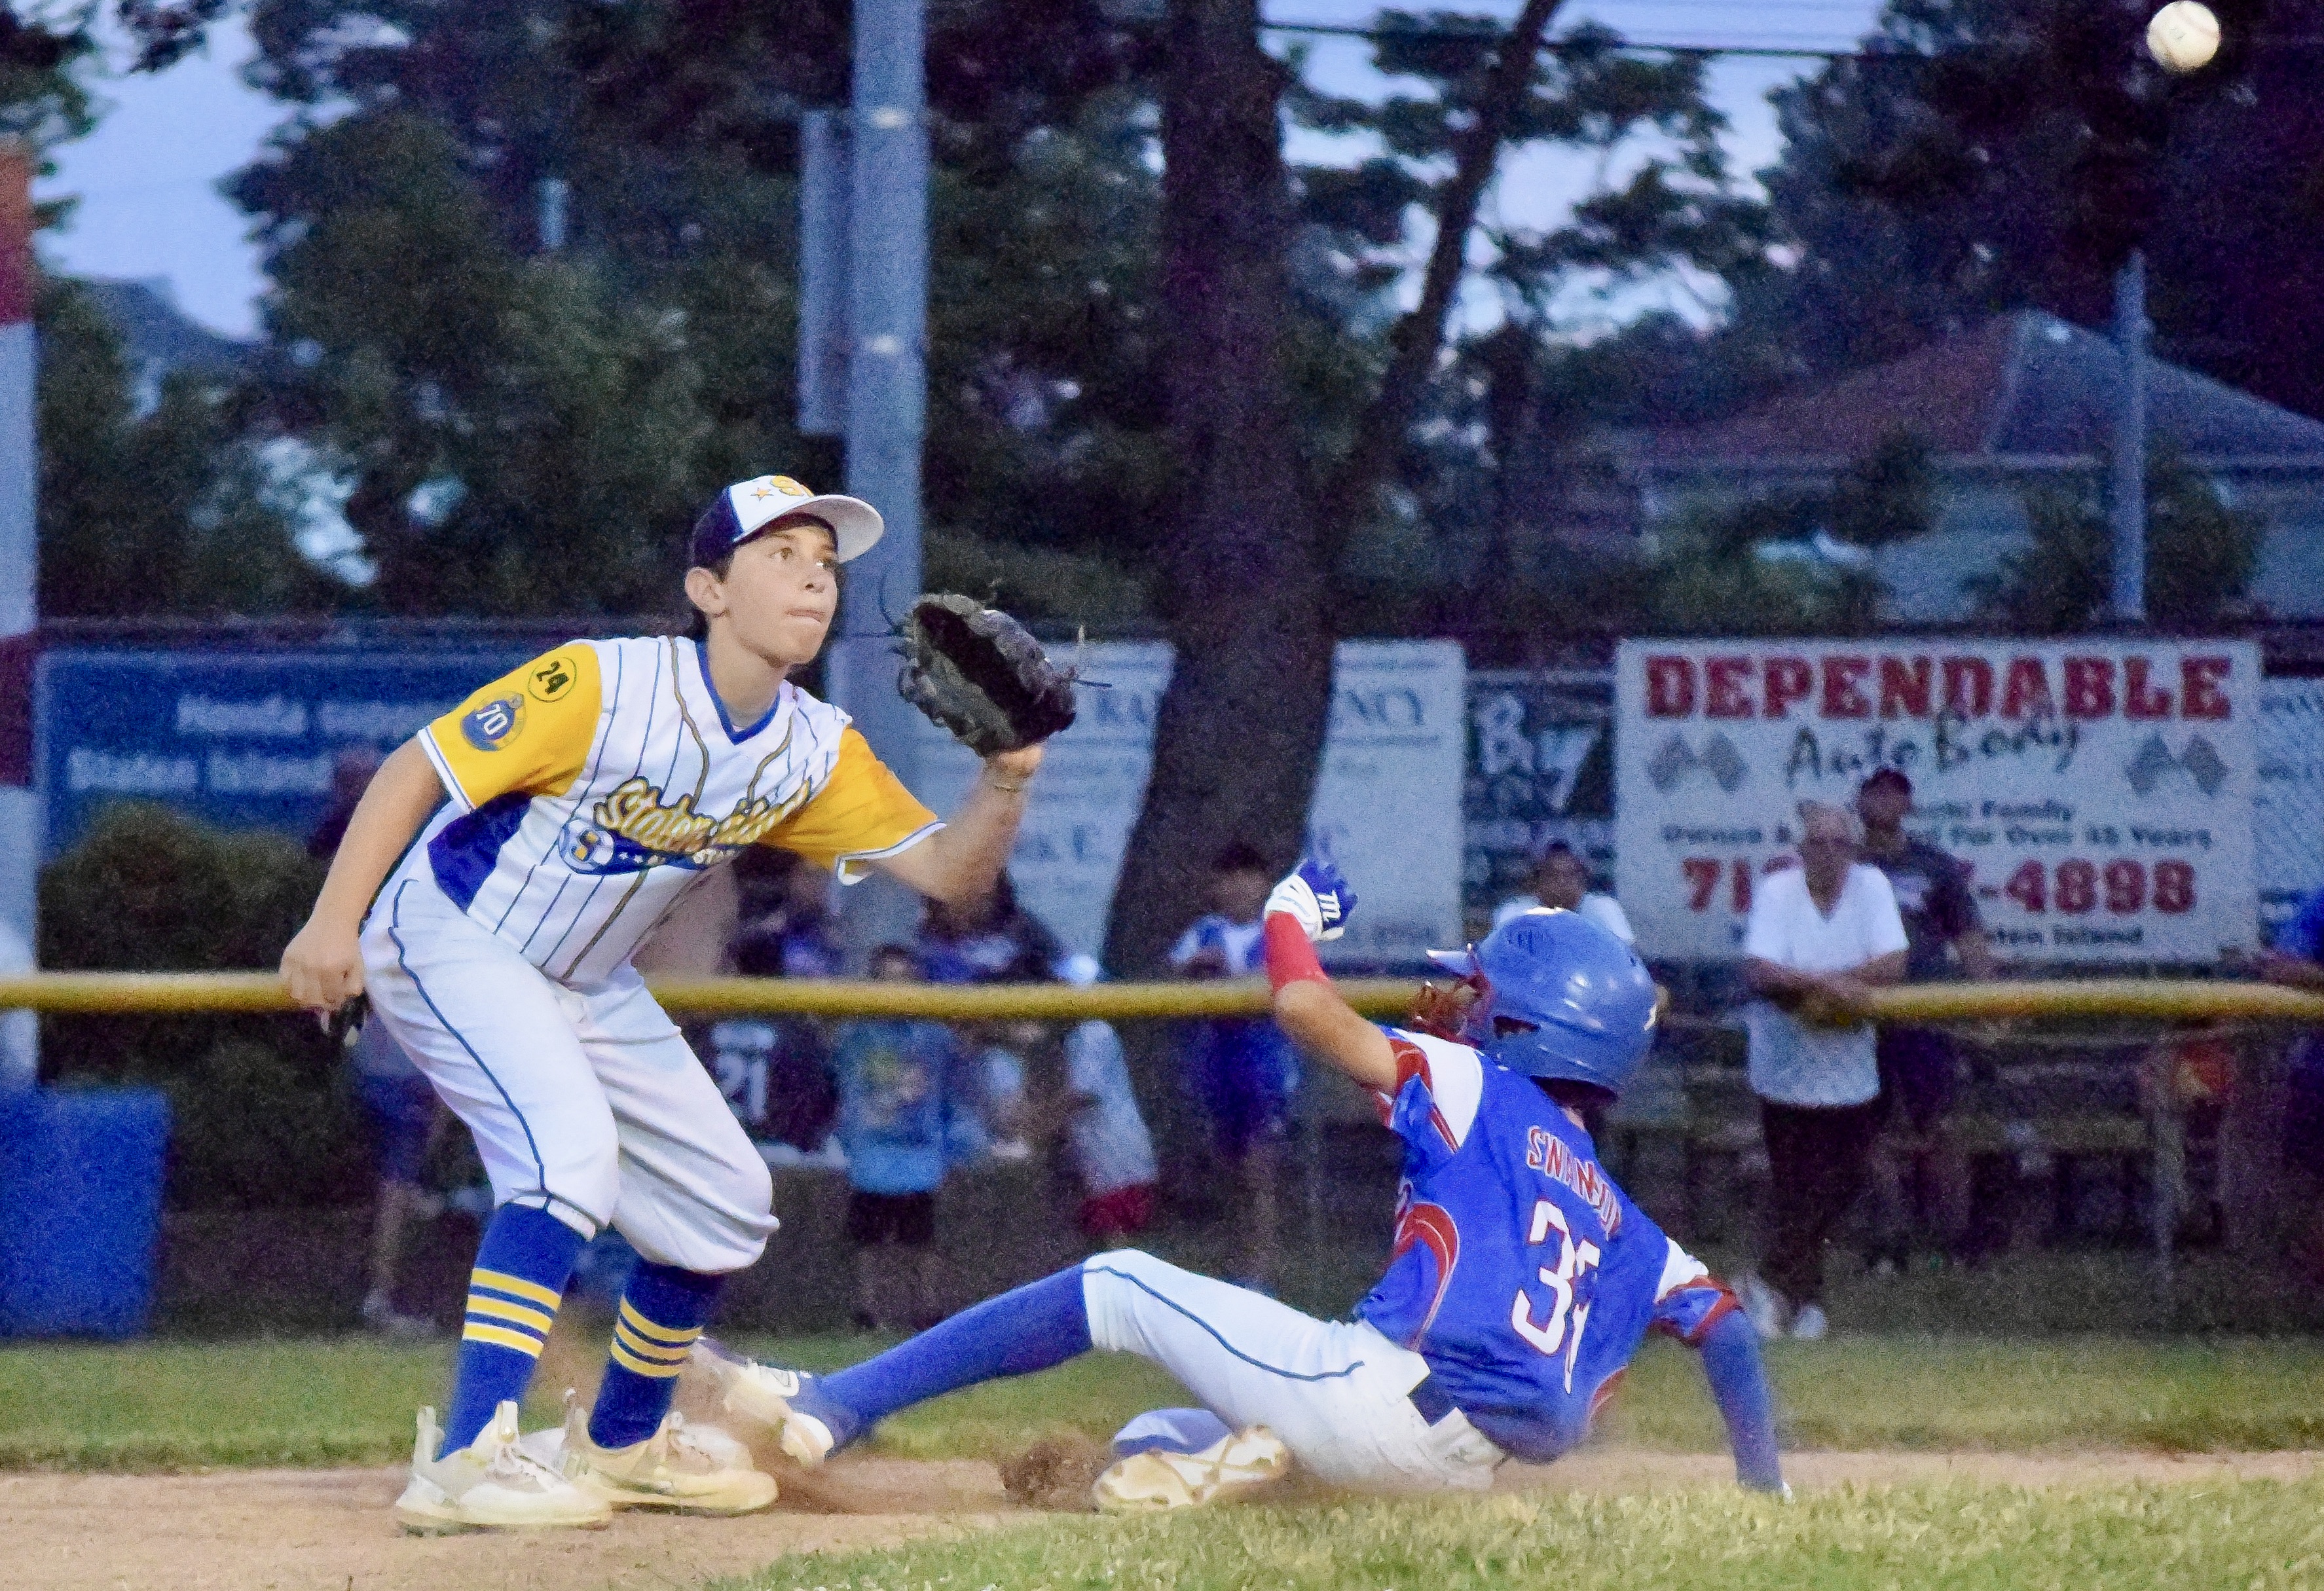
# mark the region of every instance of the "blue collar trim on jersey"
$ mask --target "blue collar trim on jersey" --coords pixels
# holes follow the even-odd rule
[[[696,655],[700,677],[716,709],[721,723],[732,743],[739,744],[763,731],[781,710],[784,704],[783,685],[779,685],[774,698],[765,713],[754,723],[746,728],[737,728],[715,685],[708,666],[706,643],[697,636],[693,643]]]

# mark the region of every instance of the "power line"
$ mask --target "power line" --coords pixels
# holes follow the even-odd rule
[[[1721,55],[1777,59],[1857,60],[1871,53],[1860,51],[1759,44],[1691,43],[1619,40],[1610,44],[1597,41],[1561,38],[1545,40],[1540,48],[1551,54],[1578,53],[1586,51],[1647,51],[1678,55]],[[1497,41],[1506,37],[1506,30],[1472,28],[1386,29],[1368,25],[1300,22],[1261,22],[1265,32],[1354,39],[1378,42],[1426,38]]]
[[[1771,59],[1907,62],[1976,53],[1997,47],[1978,43],[1936,52],[1895,47],[1873,50],[1790,45],[1630,40],[1616,34],[1609,39],[1553,38],[1543,41],[1541,51],[1554,55],[1608,51]],[[1259,25],[1264,32],[1344,38],[1375,42],[1440,39],[1471,39],[1496,42],[1508,35],[1502,28],[1442,28],[1384,29],[1375,25],[1263,21]],[[2247,41],[2254,48],[2324,50],[2324,34],[2256,35]]]

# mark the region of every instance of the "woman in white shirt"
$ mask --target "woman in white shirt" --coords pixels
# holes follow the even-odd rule
[[[1586,864],[1565,841],[1552,841],[1538,857],[1532,879],[1533,894],[1512,897],[1495,909],[1492,924],[1497,927],[1524,912],[1549,907],[1570,910],[1612,933],[1625,944],[1634,943],[1634,934],[1624,910],[1612,897],[1589,889],[1590,876]]]

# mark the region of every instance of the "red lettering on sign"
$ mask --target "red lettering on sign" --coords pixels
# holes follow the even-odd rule
[[[1753,715],[1754,704],[1747,689],[1754,661],[1747,657],[1725,657],[1708,659],[1704,667],[1707,686],[1706,716],[1712,718],[1747,718]]]
[[[1813,689],[1813,672],[1806,658],[1793,656],[1775,656],[1766,659],[1765,667],[1764,698],[1764,715],[1770,719],[1785,719],[1789,705],[1806,699]]]
[[[2181,659],[2181,716],[2188,720],[2227,720],[2230,715],[2230,701],[2218,687],[2232,671],[2232,659],[2221,656],[2188,657]]]
[[[1692,662],[1684,657],[1664,656],[1648,658],[1645,663],[1648,716],[1659,718],[1687,717],[1693,712],[1696,694],[1695,670]]]
[[[1931,715],[1932,662],[1926,655],[1907,658],[1884,655],[1879,660],[1880,715],[1884,720],[1899,717],[1926,718]]]
[[[1948,657],[1942,663],[1943,700],[1946,711],[1960,718],[1970,719],[1981,717],[1991,712],[1996,677],[1991,664],[1978,657]]]
[[[2111,716],[2114,711],[2113,661],[2107,658],[2070,657],[2064,661],[2065,712],[2070,718],[2093,719]]]
[[[2043,663],[2038,657],[2019,657],[2010,661],[2004,682],[2001,717],[2011,718],[2053,715],[2055,711]]]
[[[2124,713],[2128,719],[2140,721],[2166,720],[2172,715],[2173,697],[2170,691],[2154,687],[2150,681],[2151,660],[2144,656],[2135,656],[2126,659],[2124,665]]]
[[[1830,656],[1822,660],[1823,685],[1822,711],[1826,718],[1867,718],[1872,714],[1872,704],[1858,686],[1871,671],[1871,659],[1859,656]]]

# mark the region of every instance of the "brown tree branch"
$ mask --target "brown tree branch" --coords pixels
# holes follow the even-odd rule
[[[1451,306],[1464,272],[1467,245],[1482,196],[1495,171],[1506,132],[1531,88],[1533,70],[1549,26],[1563,0],[1528,0],[1495,55],[1474,118],[1458,140],[1454,173],[1446,183],[1436,215],[1437,230],[1417,304],[1390,333],[1390,357],[1378,392],[1360,418],[1352,446],[1321,492],[1320,520],[1327,578],[1335,575],[1347,538],[1370,513],[1376,492],[1395,466],[1443,341]]]

